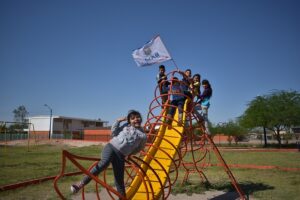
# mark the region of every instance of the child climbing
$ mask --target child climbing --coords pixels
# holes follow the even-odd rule
[[[207,81],[206,79],[202,81],[202,86],[204,90],[202,94],[199,96],[199,100],[196,105],[195,108],[195,113],[200,120],[204,120],[204,121],[206,132],[209,136],[210,134],[210,132],[208,126],[208,110],[210,106],[210,99],[212,95],[212,89],[210,84],[208,80]],[[199,112],[200,110],[200,114]]]
[[[166,87],[165,88],[166,91],[169,91],[170,97],[170,105],[169,110],[167,116],[167,123],[170,125],[174,116],[176,109],[177,106],[178,110],[178,125],[182,125],[183,108],[185,100],[184,94],[184,90],[180,82],[177,77],[173,77],[171,85]]]
[[[192,81],[189,86],[189,91],[185,91],[185,94],[192,100],[188,101],[187,108],[187,113],[190,113],[188,112],[192,111],[192,106],[194,105],[193,101],[198,102],[200,98],[201,91],[200,90],[201,82],[201,78],[200,74],[196,74],[192,76]],[[186,116],[185,125],[187,126],[191,125],[190,122],[190,115],[188,114]]]
[[[127,117],[123,117],[116,120],[111,129],[112,131],[112,138],[109,142],[103,149],[102,153],[102,157],[98,164],[90,170],[90,173],[96,176],[108,167],[111,162],[114,174],[115,183],[117,190],[122,196],[126,197],[124,179],[125,157],[138,152],[143,149],[146,143],[146,135],[143,130],[141,126],[142,118],[139,112],[131,109],[128,113]],[[82,188],[90,182],[92,178],[87,175],[77,184],[72,184],[71,189],[72,193],[76,193]],[[120,125],[123,121],[127,121],[127,123]]]

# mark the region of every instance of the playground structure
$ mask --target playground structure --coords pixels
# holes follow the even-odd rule
[[[89,171],[92,167],[96,165],[99,159],[74,155],[66,151],[63,151],[62,164],[62,168],[60,174],[54,179],[54,188],[61,199],[65,199],[58,186],[58,182],[63,176],[67,175],[66,171],[66,163],[68,159],[72,163],[83,173],[90,176],[95,182],[96,191],[99,191],[99,185],[105,189],[112,199],[118,198],[123,199],[168,199],[173,185],[175,184],[178,178],[179,170],[186,172],[182,181],[183,182],[187,181],[191,173],[198,173],[202,182],[209,182],[203,170],[210,165],[210,152],[214,153],[227,174],[233,186],[242,200],[247,198],[238,184],[230,170],[210,136],[205,132],[204,119],[194,114],[195,105],[191,97],[184,95],[186,99],[183,111],[183,124],[178,125],[178,108],[173,118],[169,118],[167,115],[168,110],[174,106],[170,104],[170,97],[173,91],[170,91],[166,94],[161,94],[157,85],[154,95],[155,97],[150,104],[147,119],[144,128],[147,130],[148,140],[146,148],[137,155],[130,155],[126,161],[125,174],[126,198],[122,196],[111,186],[107,182],[106,171],[102,172],[103,178],[92,175]],[[177,69],[167,74],[168,80],[171,84],[174,77],[182,78],[185,74]],[[86,169],[78,162],[84,160],[95,161],[89,169]],[[163,106],[161,103],[163,95],[169,96],[167,101]],[[84,187],[81,192],[83,200],[85,198]],[[97,198],[100,199],[99,192],[96,192]],[[170,125],[166,122],[172,120]],[[184,84],[180,80],[180,84]]]

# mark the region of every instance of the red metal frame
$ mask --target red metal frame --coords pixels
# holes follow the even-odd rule
[[[207,181],[207,178],[202,170],[206,167],[211,166],[210,161],[209,147],[211,147],[220,162],[220,166],[224,168],[230,179],[232,184],[238,193],[241,199],[246,199],[245,195],[235,179],[228,166],[222,157],[216,146],[211,139],[205,132],[203,120],[199,119],[193,114],[194,104],[191,98],[185,95],[188,102],[188,111],[185,111],[189,126],[185,127],[183,133],[179,133],[183,139],[181,147],[178,149],[165,137],[159,138],[170,144],[177,152],[177,156],[171,157],[164,149],[159,146],[154,145],[153,141],[158,137],[157,132],[155,129],[156,126],[166,126],[165,118],[169,118],[165,115],[167,109],[173,106],[168,103],[170,98],[170,92],[168,95],[168,101],[163,105],[160,104],[162,95],[156,95],[160,92],[158,85],[154,93],[155,97],[150,104],[146,122],[145,125],[145,129],[150,127],[148,137],[150,141],[147,145],[147,148],[154,148],[158,151],[160,151],[167,155],[173,164],[170,166],[174,166],[169,170],[165,170],[162,165],[156,158],[145,151],[141,152],[140,156],[146,156],[158,163],[164,170],[167,181],[165,186],[161,181],[158,175],[150,165],[138,156],[129,156],[125,163],[127,163],[126,172],[128,176],[126,184],[130,184],[130,180],[132,181],[135,176],[140,176],[147,191],[147,199],[155,199],[154,193],[151,182],[146,172],[142,169],[141,165],[146,166],[147,169],[152,171],[161,186],[161,198],[166,199],[169,197],[172,187],[177,180],[180,167],[186,171],[182,182],[186,181],[191,173],[198,173],[202,181]],[[82,167],[75,159],[100,161],[98,159],[90,158],[73,155],[66,151],[63,151],[62,168],[61,173],[55,178],[54,187],[60,198],[64,198],[57,185],[58,180],[65,175],[64,172],[66,163],[66,159],[68,159],[85,174],[89,175],[96,183],[96,189],[98,192],[98,184],[99,184],[106,189],[112,199],[114,199],[112,193],[118,197],[125,199],[113,188],[106,183],[105,172],[104,173],[104,179],[101,180]],[[171,81],[175,75],[185,76],[183,72],[176,70],[167,74],[167,75]],[[192,161],[185,161],[184,158],[188,154],[192,154]],[[199,131],[200,135],[194,134],[195,130]],[[175,172],[175,176],[170,177],[170,174]],[[84,190],[82,190],[82,197],[84,200]],[[97,198],[100,199],[100,198],[97,192]],[[128,167],[132,172],[128,172]],[[196,121],[196,128],[194,125]],[[145,181],[149,182],[147,185]],[[176,119],[170,119],[176,121]],[[155,114],[156,112],[160,114]]]

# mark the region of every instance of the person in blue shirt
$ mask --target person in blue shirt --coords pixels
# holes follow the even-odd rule
[[[169,124],[170,125],[174,116],[177,107],[178,109],[178,125],[182,125],[182,121],[184,102],[185,102],[184,89],[177,77],[173,77],[171,85],[168,86],[164,88],[165,91],[169,91],[170,99],[170,105],[167,116],[167,124]]]
[[[202,82],[203,92],[200,94],[199,99],[199,100],[196,105],[195,109],[195,113],[200,120],[204,120],[206,132],[209,136],[210,134],[210,132],[208,126],[208,110],[210,106],[210,99],[212,95],[212,88],[208,80],[204,79]],[[199,112],[200,110],[200,114]]]
[[[189,91],[190,90],[190,86],[192,83],[193,82],[191,69],[186,69],[184,72],[185,76],[183,76],[182,80],[183,84],[183,88],[185,91]]]
[[[96,176],[108,167],[111,162],[114,174],[115,183],[117,190],[122,196],[126,197],[124,181],[125,157],[138,152],[144,148],[146,143],[147,138],[145,134],[141,125],[142,121],[141,114],[137,111],[131,109],[128,113],[127,117],[123,117],[116,120],[111,129],[112,131],[112,138],[107,145],[103,148],[101,159],[96,166],[93,167],[90,171],[90,173]],[[90,182],[92,178],[87,175],[77,184],[71,185],[71,192],[76,193],[82,188]],[[122,125],[120,123],[126,121],[128,121]]]

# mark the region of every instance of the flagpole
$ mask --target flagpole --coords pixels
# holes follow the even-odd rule
[[[172,60],[177,70],[179,70],[179,69],[174,59],[172,57],[171,61]]]
[[[170,53],[170,52],[165,45],[164,45],[166,49],[167,50],[169,55],[170,55],[172,59],[171,59],[173,62],[177,70],[179,69],[174,59],[173,58],[173,57]],[[161,39],[161,41],[163,41],[160,35],[158,34],[154,37],[160,37]],[[163,44],[164,44],[164,43],[163,42]]]

